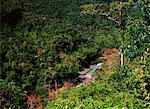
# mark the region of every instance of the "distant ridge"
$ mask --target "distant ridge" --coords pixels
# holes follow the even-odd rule
[[[98,0],[96,1],[108,2],[113,2],[113,0]],[[117,0],[115,1],[127,2],[129,0]]]

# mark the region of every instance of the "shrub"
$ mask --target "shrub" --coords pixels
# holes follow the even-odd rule
[[[22,107],[26,105],[25,104],[24,100],[25,102],[24,96],[28,95],[27,94],[27,93],[26,91],[22,89],[22,87],[17,86],[15,82],[9,82],[2,80],[0,80],[0,88],[1,92],[0,90],[1,99],[0,97],[1,101],[2,105],[1,103],[2,108],[13,108],[11,109],[16,108],[24,108],[26,107]]]
[[[85,108],[119,108],[117,109],[126,108],[138,108],[142,109],[149,108],[149,102],[148,93],[149,93],[146,87],[147,87],[148,83],[147,83],[142,80],[146,80],[142,78],[148,78],[143,75],[143,77],[139,76],[139,73],[141,73],[141,69],[138,67],[131,68],[126,65],[124,65],[124,66],[116,68],[117,69],[112,72],[111,72],[110,76],[106,75],[105,75],[101,81],[100,80],[96,81],[92,81],[88,86],[76,87],[71,89],[65,90],[59,95],[57,97],[54,101],[49,102],[46,108],[51,108],[53,109],[58,108],[63,109],[64,107],[67,108],[76,108],[80,109]]]

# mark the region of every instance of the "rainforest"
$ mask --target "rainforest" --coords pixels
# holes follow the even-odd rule
[[[0,11],[0,108],[3,109],[150,109],[150,5],[148,0],[1,0]]]

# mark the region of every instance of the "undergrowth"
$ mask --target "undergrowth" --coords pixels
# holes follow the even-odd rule
[[[149,104],[150,98],[150,93],[148,87],[150,86],[148,81],[146,81],[146,79],[150,79],[147,75],[149,75],[149,72],[145,71],[144,73],[144,69],[141,67],[142,66],[137,64],[137,67],[136,65],[131,67],[131,62],[130,64],[119,67],[112,70],[110,76],[104,74],[102,80],[98,80],[92,81],[87,85],[89,86],[77,87],[70,89],[68,89],[61,91],[54,101],[48,102],[46,109],[146,109],[150,108],[150,102]]]

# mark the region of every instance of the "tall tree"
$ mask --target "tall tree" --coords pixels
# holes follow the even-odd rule
[[[125,24],[125,14],[126,16],[125,10],[129,7],[134,3],[133,0],[128,0],[128,2],[122,2],[119,0],[113,0],[109,1],[109,3],[97,2],[95,2],[91,3],[93,4],[88,4],[81,6],[82,10],[81,13],[84,14],[98,14],[104,16],[108,19],[113,21],[118,24],[118,25],[120,29],[120,35],[121,37],[120,36],[121,46],[121,65],[125,64],[124,63],[124,54],[123,56],[124,50],[123,51],[124,45],[124,40]]]

